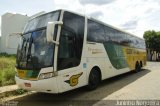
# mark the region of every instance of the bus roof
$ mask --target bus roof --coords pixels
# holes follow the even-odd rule
[[[44,16],[43,15],[57,11],[65,11],[79,15],[84,17],[88,17],[86,18],[96,22],[104,25],[114,29],[122,32],[130,35],[139,39],[144,40],[144,39],[137,36],[128,32],[121,29],[113,26],[111,25],[98,20],[99,19],[95,19],[95,18],[84,15],[83,15],[79,13],[74,12],[69,10],[63,9],[57,9],[59,10],[52,11],[47,13],[41,14],[40,15],[30,19],[31,20],[40,16]]]

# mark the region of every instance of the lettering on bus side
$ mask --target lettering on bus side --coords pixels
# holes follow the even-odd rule
[[[72,85],[72,87],[77,85],[78,83],[78,81],[80,77],[83,73],[82,71],[80,74],[72,75],[69,80],[64,81],[69,84],[71,87]]]
[[[126,49],[126,53],[128,54],[132,54],[132,49]]]
[[[103,50],[99,49],[88,48],[88,51],[91,51],[93,55],[94,54],[102,53],[102,51]]]

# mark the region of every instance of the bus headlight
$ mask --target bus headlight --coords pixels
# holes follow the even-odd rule
[[[53,77],[53,72],[48,72],[50,73],[41,73],[39,76],[39,80],[43,79],[47,79]]]

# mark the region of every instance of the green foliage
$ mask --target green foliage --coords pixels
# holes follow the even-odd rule
[[[17,89],[16,92],[17,95],[23,94],[28,91],[25,90],[23,89]]]
[[[13,84],[15,84],[14,75],[15,77],[15,63],[16,59],[15,55],[10,55],[3,53],[4,54],[0,54],[0,86],[8,85]]]
[[[11,96],[15,96],[27,93],[28,91],[22,89],[18,89],[16,90],[3,93],[2,94],[1,96],[0,94],[0,98],[5,98]]]
[[[147,51],[150,55],[148,56],[150,56],[149,60],[152,60],[153,55],[156,50],[156,60],[159,61],[160,61],[160,31],[158,32],[157,32],[153,30],[152,31],[150,30],[148,31],[146,31],[143,36],[144,38],[146,43]]]
[[[145,40],[147,48],[148,48],[155,51],[160,52],[160,32],[157,32],[153,30],[148,30],[150,31],[146,31],[143,36]]]
[[[160,36],[160,31],[156,33],[158,34],[156,35]]]
[[[0,53],[0,57],[16,57],[16,54],[13,54],[11,55],[4,52],[5,53]]]

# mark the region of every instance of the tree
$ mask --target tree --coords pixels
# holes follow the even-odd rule
[[[157,31],[157,35],[158,39],[157,37],[158,41],[158,46],[157,44],[158,48],[157,46],[158,58],[159,62],[160,60],[160,30],[158,33]]]
[[[145,31],[143,36],[145,40],[147,49],[147,53],[150,53],[151,55],[150,59],[151,61],[154,53],[154,51],[156,51],[156,56],[157,54],[156,59],[156,60],[160,60],[160,31],[158,32],[157,32],[153,30],[151,31],[150,29],[149,31]]]

